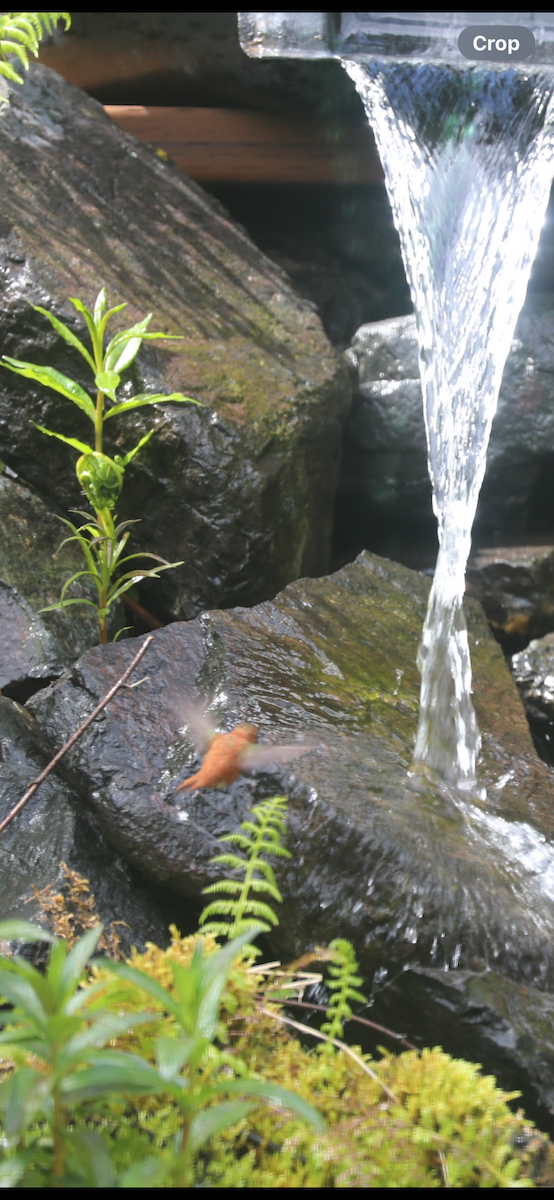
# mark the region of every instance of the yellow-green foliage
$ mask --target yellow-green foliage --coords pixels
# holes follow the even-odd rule
[[[453,1059],[438,1048],[372,1058],[337,1041],[344,1020],[350,1015],[349,1000],[362,1002],[354,952],[349,943],[337,939],[328,949],[311,952],[287,968],[259,967],[243,952],[227,976],[216,1036],[207,1040],[193,1080],[200,1110],[213,1104],[221,1082],[262,1080],[252,1089],[269,1086],[280,1107],[241,1105],[240,1121],[220,1125],[196,1152],[187,1176],[188,1186],[257,1188],[554,1187],[554,1146],[506,1103],[518,1094],[506,1095],[472,1063]],[[137,1168],[142,1177],[137,1186],[170,1187],[175,1178],[160,1167],[170,1159],[183,1123],[183,1113],[164,1087],[131,1096],[123,1090],[71,1111],[71,1138],[78,1150],[82,1141],[91,1163],[89,1186],[114,1186]],[[208,957],[219,950],[215,935],[205,931],[183,939],[173,926],[171,944],[165,951],[151,944],[143,955],[134,951],[130,961],[134,974],[124,966],[93,966],[93,1006],[118,1017],[118,1034],[108,1045],[154,1063],[156,1038],[183,1037],[176,1017],[167,1010],[174,1001],[152,987],[148,993],[141,984],[141,971],[176,998],[176,978],[171,963],[189,968],[200,939]],[[286,1014],[286,995],[310,982],[304,969],[315,960],[329,963],[331,998],[327,1030],[335,1042],[324,1042],[324,1053],[302,1046],[291,1031],[295,1023]],[[77,949],[80,934],[90,939],[96,916],[87,881],[66,869],[62,892],[48,889],[36,894],[55,933]],[[21,1186],[49,1187],[51,1150],[43,1121],[28,1127],[21,1150],[32,1161]],[[324,1134],[285,1107],[290,1092],[320,1111],[326,1126]],[[14,1158],[0,1162],[0,1186],[17,1186],[18,1176],[9,1181]],[[121,958],[115,929],[105,943],[109,956]],[[5,1062],[4,1075],[10,1075],[13,1065]],[[90,989],[90,971],[81,983]]]
[[[196,1162],[196,1184],[211,1187],[530,1187],[531,1168],[516,1145],[528,1144],[534,1132],[521,1113],[513,1114],[493,1078],[480,1076],[477,1066],[451,1058],[438,1048],[375,1059],[356,1053],[377,1078],[372,1078],[343,1050],[334,1051],[330,1058],[305,1048],[272,1016],[283,1011],[260,995],[265,979],[245,961],[235,965],[224,999],[219,1044],[210,1048],[203,1066],[207,1079],[231,1072],[238,1076],[251,1072],[300,1094],[324,1114],[328,1131],[322,1136],[285,1112],[260,1106],[235,1126],[212,1138]],[[116,1167],[122,1170],[138,1157],[164,1152],[179,1126],[179,1113],[163,1099],[139,1099],[124,1105],[120,1100],[104,1113],[100,1126],[109,1136]],[[173,986],[169,963],[172,957],[187,966],[198,936],[181,939],[174,929],[171,946],[165,952],[151,945],[144,955],[133,954],[133,964],[169,988]],[[151,1003],[153,1024],[140,1027],[113,1044],[150,1058],[154,1039],[161,1030],[171,1037],[172,1021]],[[105,977],[108,994],[117,991],[119,1011],[144,1011],[144,992],[97,970],[98,979]],[[552,1150],[547,1140],[540,1137],[540,1153],[551,1164]],[[217,944],[206,937],[206,947],[215,950]]]

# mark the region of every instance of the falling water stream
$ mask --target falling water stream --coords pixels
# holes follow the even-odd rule
[[[460,789],[475,790],[480,737],[471,697],[471,662],[462,603],[472,527],[485,468],[487,447],[505,362],[523,302],[549,197],[554,167],[554,72],[547,69],[367,61],[342,61],[361,94],[381,157],[416,315],[429,464],[440,548],[419,653],[421,676],[421,711],[414,758],[416,769],[426,768]]]

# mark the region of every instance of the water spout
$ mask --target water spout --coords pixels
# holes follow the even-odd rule
[[[471,665],[462,604],[473,521],[486,464],[486,453],[503,371],[527,285],[549,197],[554,164],[554,71],[488,68],[469,66],[344,62],[363,99],[380,152],[416,314],[429,466],[438,525],[439,555],[419,655],[422,678],[420,721],[414,757],[451,782],[467,787],[474,785],[480,740],[471,698]]]
[[[295,36],[289,14],[241,14],[244,49],[259,56],[264,51],[263,22],[250,20],[270,17],[265,43],[270,56],[286,53],[302,57],[338,56],[360,93],[378,145],[416,315],[421,377],[434,508],[438,523],[439,555],[419,652],[421,676],[421,713],[414,756],[415,768],[427,768],[457,787],[475,788],[480,737],[471,697],[471,662],[462,603],[473,522],[486,464],[486,453],[504,366],[524,298],[548,202],[554,166],[554,13],[473,13],[344,13],[340,14],[303,14]],[[457,38],[465,25],[488,20],[533,25],[536,48],[533,64],[473,63],[461,57]]]

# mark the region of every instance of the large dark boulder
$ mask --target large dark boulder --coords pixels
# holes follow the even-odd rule
[[[35,66],[0,111],[0,167],[4,183],[0,244],[0,267],[4,281],[0,315],[0,349],[13,357],[50,364],[90,385],[82,358],[58,339],[47,320],[32,310],[30,301],[50,308],[82,335],[83,324],[66,298],[77,295],[90,304],[104,283],[111,303],[130,301],[119,328],[153,311],[152,328],[181,335],[181,342],[147,344],[131,374],[133,387],[141,391],[182,391],[201,401],[203,407],[168,405],[139,411],[118,423],[106,445],[108,453],[130,448],[151,427],[157,432],[129,469],[118,516],[141,519],[135,544],[184,565],[152,585],[152,603],[169,614],[188,616],[213,604],[253,603],[271,595],[297,575],[322,573],[328,565],[333,504],[339,465],[342,415],[349,395],[345,368],[327,341],[313,307],[298,298],[287,279],[228,218],[224,210],[155,151],[114,126],[99,105],[46,68]],[[75,452],[39,433],[32,421],[73,436],[90,438],[90,424],[68,400],[1,370],[0,375],[0,456],[49,501],[66,511],[83,503],[74,472]]]
[[[290,797],[290,865],[279,868],[284,902],[277,941],[283,953],[291,954],[340,934],[353,937],[367,969],[408,963],[481,969],[490,959],[522,981],[554,981],[554,904],[549,881],[554,865],[554,779],[535,754],[521,703],[501,652],[491,636],[480,609],[472,601],[468,607],[476,709],[483,736],[481,783],[487,798],[465,799],[415,777],[408,779],[418,715],[419,674],[414,663],[429,590],[428,578],[373,556],[364,555],[354,564],[324,580],[302,580],[257,608],[207,613],[188,624],[176,623],[158,632],[139,670],[145,682],[131,691],[122,691],[64,760],[63,772],[120,853],[148,877],[191,897],[219,873],[210,863],[222,834],[235,830],[255,798],[286,792]],[[186,718],[186,701],[199,694],[212,702],[215,717],[227,729],[243,719],[256,723],[263,741],[287,742],[301,734],[322,745],[295,763],[294,771],[267,771],[221,790],[175,794],[174,788],[196,768],[196,756]],[[28,703],[53,747],[61,745],[129,663],[137,643],[131,642],[88,651],[68,674]]]

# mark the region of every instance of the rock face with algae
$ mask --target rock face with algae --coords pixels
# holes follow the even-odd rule
[[[119,854],[143,875],[182,896],[194,897],[222,872],[209,861],[223,849],[219,837],[237,829],[255,800],[284,793],[289,796],[288,846],[293,858],[275,863],[283,899],[269,951],[286,959],[340,935],[353,941],[366,978],[377,980],[376,1020],[484,1063],[509,1088],[523,1074],[535,1098],[550,1110],[554,1089],[554,1066],[539,1053],[541,1021],[551,1010],[554,985],[554,777],[535,753],[521,702],[503,657],[475,601],[466,603],[476,708],[483,739],[479,797],[465,797],[423,778],[408,777],[418,717],[419,676],[416,655],[430,585],[428,577],[364,552],[357,561],[329,578],[296,581],[273,600],[251,608],[207,612],[189,623],[175,623],[157,632],[140,668],[143,683],[119,694],[63,761],[64,778]],[[220,731],[247,720],[257,725],[262,743],[285,743],[300,737],[318,745],[290,767],[269,769],[224,788],[175,794],[175,788],[199,767],[185,703],[202,697]],[[126,668],[136,650],[136,641],[88,650],[68,674],[28,702],[44,735],[56,750]],[[531,1009],[535,1015],[527,1044],[522,1032]],[[509,1011],[497,1001],[504,979]],[[443,982],[448,976],[459,981],[451,995]]]
[[[131,448],[150,427],[157,432],[127,473],[119,517],[141,519],[136,545],[184,565],[151,587],[160,611],[187,618],[207,606],[253,603],[268,597],[300,574],[319,574],[328,568],[332,512],[339,465],[342,417],[350,394],[345,368],[326,338],[312,306],[298,297],[285,275],[263,255],[217,203],[166,160],[112,123],[99,104],[46,68],[33,65],[23,87],[11,87],[9,105],[0,106],[0,168],[4,184],[0,236],[0,351],[18,359],[49,364],[89,386],[84,360],[56,336],[47,320],[32,310],[31,302],[49,308],[83,337],[84,327],[67,298],[75,295],[90,305],[105,284],[110,304],[130,303],[114,324],[114,332],[153,311],[152,329],[181,336],[181,341],[145,344],[127,384],[134,392],[183,392],[202,402],[203,408],[170,404],[111,421],[113,437],[105,439],[108,454]],[[33,422],[78,438],[90,438],[92,427],[71,401],[0,370],[0,456],[49,501],[67,510],[83,505],[74,473],[74,452],[39,433]]]
[[[65,760],[64,773],[120,851],[145,874],[182,894],[195,895],[216,873],[208,861],[218,850],[217,837],[236,828],[256,797],[289,793],[291,864],[279,868],[284,899],[279,937],[288,954],[341,933],[354,939],[367,963],[416,962],[430,966],[460,965],[473,970],[493,960],[530,982],[553,978],[554,888],[550,895],[550,873],[554,873],[554,780],[536,756],[515,684],[476,604],[467,605],[477,712],[483,736],[481,783],[487,798],[466,799],[423,780],[407,779],[417,723],[419,682],[416,653],[429,587],[428,578],[366,553],[334,576],[291,584],[274,600],[250,609],[208,612],[190,623],[176,623],[157,632],[141,669],[146,677],[138,689],[120,693]],[[174,794],[174,788],[198,767],[184,702],[202,696],[222,730],[244,720],[258,725],[261,742],[289,742],[300,736],[319,745],[290,768],[266,771],[221,790]],[[65,677],[29,702],[52,747],[58,747],[113,683],[137,651],[135,641],[88,651]]]

